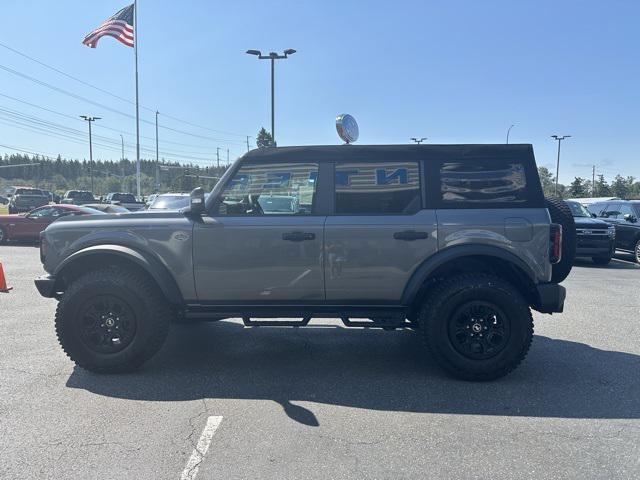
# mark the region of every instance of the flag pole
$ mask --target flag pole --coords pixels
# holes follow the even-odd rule
[[[135,68],[135,73],[136,117],[136,176],[137,196],[141,198],[141,183],[140,160],[140,149],[139,104],[138,72],[138,39],[137,12],[137,0],[134,0],[134,46]]]

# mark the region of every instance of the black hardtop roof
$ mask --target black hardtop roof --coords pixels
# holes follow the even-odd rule
[[[296,146],[261,148],[255,149],[245,154],[242,158],[246,160],[267,161],[275,160],[290,161],[327,161],[348,159],[353,160],[386,160],[397,159],[458,160],[469,158],[508,158],[514,160],[534,160],[532,144],[463,144],[441,145],[431,144],[425,145],[409,144],[407,145],[338,145]]]

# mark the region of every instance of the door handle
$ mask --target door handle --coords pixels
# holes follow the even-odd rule
[[[295,231],[293,232],[282,233],[282,239],[286,241],[290,241],[299,242],[309,240],[315,240],[315,234],[308,232]]]
[[[407,231],[396,232],[393,234],[393,238],[399,240],[408,241],[412,241],[422,239],[426,239],[430,236],[428,232],[409,230],[405,230]]]

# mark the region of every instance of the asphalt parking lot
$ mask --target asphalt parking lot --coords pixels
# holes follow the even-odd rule
[[[75,368],[59,348],[52,323],[56,302],[37,295],[32,279],[42,273],[37,248],[26,245],[0,246],[0,258],[13,292],[0,295],[0,479],[56,478],[145,479],[197,478],[208,479],[285,478],[325,479],[364,478],[558,479],[563,478],[627,479],[640,477],[640,268],[622,256],[606,268],[580,261],[566,282],[568,297],[564,314],[551,316],[535,314],[536,334],[531,352],[519,370],[499,381],[479,384],[456,381],[444,375],[423,355],[418,337],[410,332],[345,329],[336,322],[323,320],[316,329],[245,328],[237,321],[175,326],[162,351],[138,373],[103,377]],[[199,453],[211,441],[206,456]]]

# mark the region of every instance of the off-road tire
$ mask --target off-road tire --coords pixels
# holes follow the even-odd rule
[[[7,241],[7,233],[5,229],[1,226],[0,227],[0,244],[5,244]]]
[[[599,265],[607,265],[611,262],[612,258],[611,256],[603,256],[601,257],[592,257],[592,260],[594,264]]]
[[[123,373],[135,370],[152,357],[162,346],[167,336],[173,313],[156,285],[144,275],[122,267],[108,267],[87,273],[73,281],[64,293],[56,311],[55,324],[58,340],[64,351],[78,366],[96,373]],[[112,298],[117,302],[123,302],[135,320],[135,331],[130,342],[120,351],[113,353],[96,352],[83,338],[82,330],[89,321],[85,310],[91,302],[99,302],[104,298]]]
[[[546,205],[549,212],[552,222],[562,225],[562,233],[563,237],[562,246],[562,253],[560,262],[552,266],[552,275],[551,282],[556,283],[562,282],[569,274],[572,268],[575,259],[576,243],[576,230],[574,218],[569,207],[562,199],[554,197],[546,197]]]
[[[419,327],[426,348],[438,365],[449,373],[458,378],[471,381],[487,381],[497,379],[511,372],[523,361],[531,345],[533,334],[533,320],[528,303],[516,288],[495,276],[484,274],[465,274],[447,279],[433,287],[424,302],[419,315]],[[450,334],[449,324],[455,321],[455,312],[471,302],[488,302],[499,308],[509,323],[510,333],[502,350],[490,358],[480,359],[470,358],[460,353],[456,348]]]

